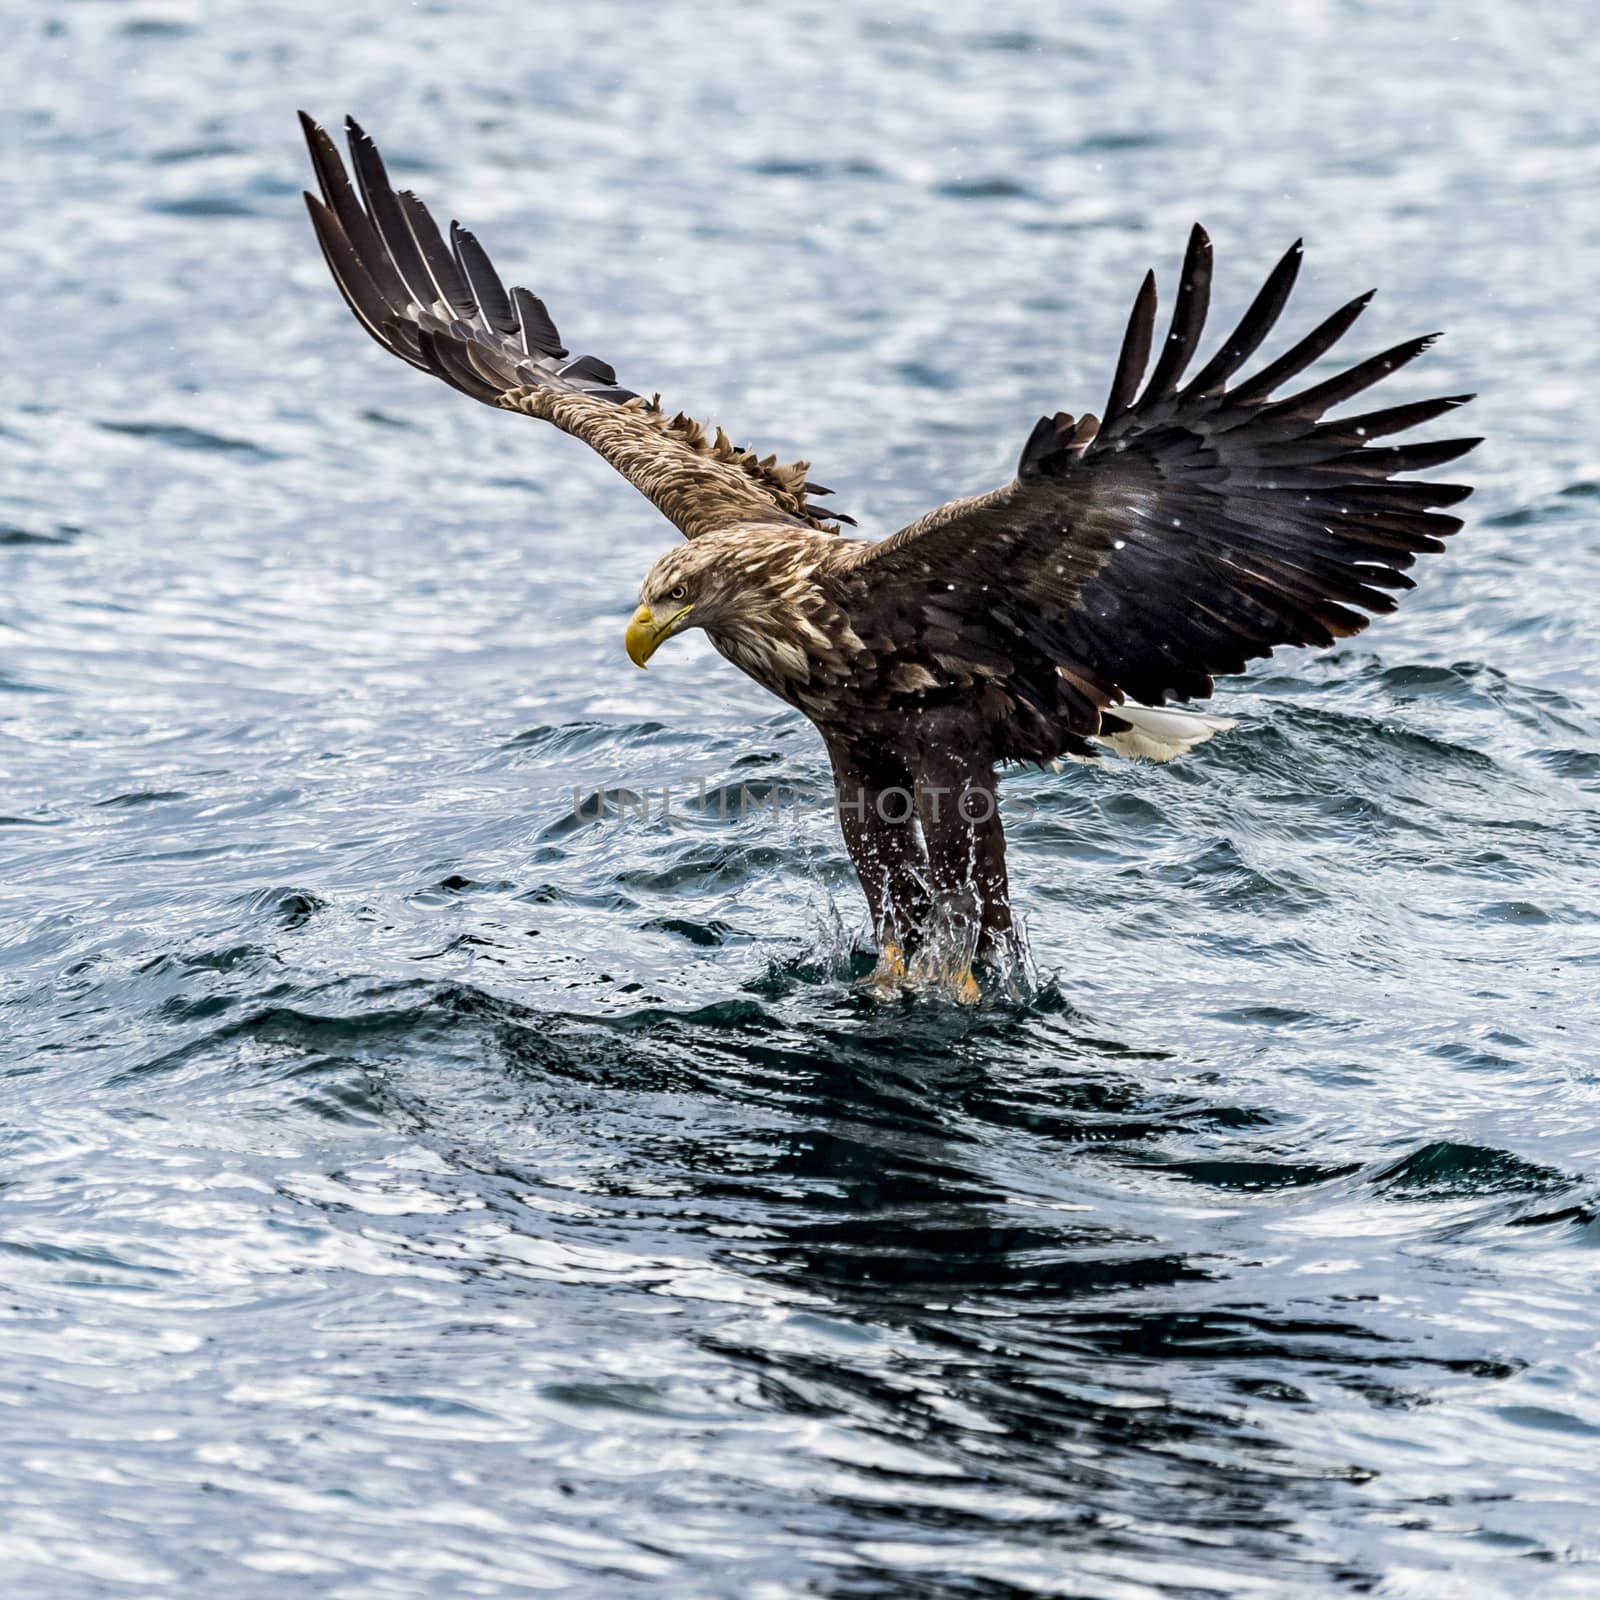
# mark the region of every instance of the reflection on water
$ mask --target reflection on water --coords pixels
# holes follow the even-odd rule
[[[13,340],[0,419],[0,1164],[2,1566],[16,1592],[768,1596],[1588,1595],[1596,1584],[1596,1019],[1600,750],[1593,686],[1597,479],[1584,402],[1594,387],[1595,130],[1584,17],[1552,7],[1379,16],[1332,5],[1229,13],[1173,6],[1058,17],[900,3],[869,18],[784,8],[312,8],[89,2],[16,20],[6,189]],[[1241,727],[1177,765],[1013,775],[1012,863],[1040,979],[1029,1000],[964,1009],[863,997],[862,906],[829,818],[742,812],[736,797],[818,793],[827,768],[811,731],[693,644],[643,679],[621,657],[620,626],[666,527],[568,442],[465,403],[364,346],[329,285],[299,208],[295,105],[365,117],[398,175],[474,227],[622,377],[781,453],[805,455],[873,533],[1003,475],[1040,408],[1096,404],[1138,276],[1170,272],[1196,215],[1217,239],[1219,326],[1293,236],[1308,237],[1301,317],[1381,283],[1363,349],[1446,325],[1414,394],[1479,389],[1476,518],[1395,617],[1329,655],[1284,657],[1227,690]],[[595,801],[683,782],[706,811],[599,820]]]

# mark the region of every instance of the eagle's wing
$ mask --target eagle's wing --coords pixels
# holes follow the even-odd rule
[[[1206,316],[1213,252],[1203,229],[1191,235],[1169,332],[1147,384],[1139,389],[1152,346],[1156,286],[1147,274],[1130,319],[1103,419],[1042,418],[1024,447],[1015,481],[987,495],[949,503],[864,552],[856,570],[868,610],[920,639],[929,688],[948,679],[943,664],[972,665],[987,679],[1003,678],[1034,712],[1063,718],[1078,732],[1094,732],[1099,709],[1126,696],[1149,704],[1210,695],[1214,679],[1283,644],[1329,644],[1396,606],[1391,591],[1413,587],[1403,570],[1462,524],[1437,510],[1466,498],[1467,486],[1394,479],[1454,460],[1478,443],[1474,438],[1379,447],[1372,442],[1424,423],[1472,398],[1451,396],[1323,422],[1324,414],[1423,352],[1435,335],[1410,341],[1281,400],[1271,396],[1336,344],[1371,298],[1365,294],[1335,313],[1283,355],[1231,390],[1226,386],[1271,330],[1288,299],[1302,256],[1299,242],[1280,261],[1235,330],[1197,374],[1183,382]],[[894,652],[888,636],[868,640],[874,650]]]
[[[361,325],[387,350],[479,401],[549,420],[594,448],[688,536],[743,522],[786,522],[836,532],[840,514],[829,521],[809,500],[830,491],[807,482],[808,462],[786,464],[733,446],[720,428],[710,435],[701,425],[619,386],[611,366],[591,355],[569,356],[543,303],[525,288],[505,289],[474,235],[452,222],[448,246],[425,206],[409,191],[394,192],[375,144],[352,120],[346,126],[357,192],[329,135],[302,111],[301,120],[322,195],[305,199],[334,279]]]

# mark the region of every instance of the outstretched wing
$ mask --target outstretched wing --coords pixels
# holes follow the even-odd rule
[[[1336,344],[1372,297],[1361,295],[1239,386],[1227,386],[1278,321],[1301,263],[1299,242],[1281,260],[1232,334],[1193,378],[1183,381],[1206,317],[1212,264],[1211,242],[1197,225],[1191,236],[1168,334],[1147,384],[1138,389],[1153,347],[1155,277],[1147,274],[1130,319],[1103,421],[1059,415],[1041,420],[1024,446],[1015,481],[992,493],[943,506],[865,552],[856,570],[873,615],[898,617],[933,660],[917,663],[940,684],[963,664],[1005,681],[1033,714],[1062,718],[1075,732],[1094,732],[1100,709],[1126,696],[1150,704],[1210,695],[1214,679],[1283,644],[1328,645],[1395,607],[1394,591],[1414,586],[1403,570],[1462,524],[1439,511],[1471,493],[1463,486],[1398,478],[1454,460],[1480,442],[1474,439],[1382,446],[1373,443],[1440,416],[1472,397],[1453,396],[1327,421],[1324,414],[1422,353],[1436,335],[1410,341],[1281,400],[1271,396]]]
[[[359,195],[327,133],[302,111],[300,115],[322,196],[305,195],[320,244],[336,282],[357,319],[385,349],[479,401],[549,420],[593,447],[688,536],[743,522],[788,522],[834,532],[843,516],[826,519],[809,498],[831,492],[807,481],[808,462],[785,464],[733,445],[719,427],[713,434],[682,413],[668,417],[659,404],[618,385],[613,368],[593,355],[569,356],[543,303],[524,287],[505,289],[475,236],[452,222],[448,245],[426,207],[411,191],[393,191],[376,146],[352,119],[346,126]]]

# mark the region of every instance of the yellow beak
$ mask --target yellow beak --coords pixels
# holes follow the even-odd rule
[[[642,669],[663,640],[676,630],[677,626],[693,607],[685,606],[663,622],[659,622],[649,606],[641,604],[629,622],[625,635],[625,645],[629,658]]]

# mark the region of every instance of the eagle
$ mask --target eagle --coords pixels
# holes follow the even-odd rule
[[[627,655],[641,669],[670,637],[699,627],[720,654],[815,725],[831,760],[837,815],[870,910],[878,956],[871,982],[882,991],[922,983],[970,1003],[982,994],[973,970],[1003,970],[1021,948],[1008,888],[996,768],[1117,752],[1168,759],[1233,723],[1170,704],[1209,698],[1216,680],[1283,645],[1329,647],[1393,608],[1418,554],[1440,551],[1462,521],[1447,513],[1471,488],[1415,476],[1462,457],[1479,439],[1387,443],[1473,399],[1461,394],[1329,418],[1331,412],[1423,353],[1438,335],[1419,336],[1285,395],[1349,330],[1372,296],[1351,299],[1276,358],[1241,375],[1282,314],[1303,260],[1299,240],[1279,260],[1234,329],[1192,374],[1207,314],[1214,252],[1204,229],[1192,228],[1165,337],[1157,341],[1154,273],[1139,286],[1102,413],[1044,415],[1024,440],[1013,479],[994,490],[947,502],[877,542],[843,534],[805,460],[785,464],[621,384],[607,361],[567,350],[543,301],[523,287],[506,288],[474,234],[452,221],[446,236],[414,192],[393,189],[376,145],[353,120],[346,124],[353,183],[331,137],[301,112],[320,195],[305,195],[326,263],[356,319],[384,349],[484,404],[545,421],[586,443],[649,499],[685,537],[649,567],[624,636]]]

